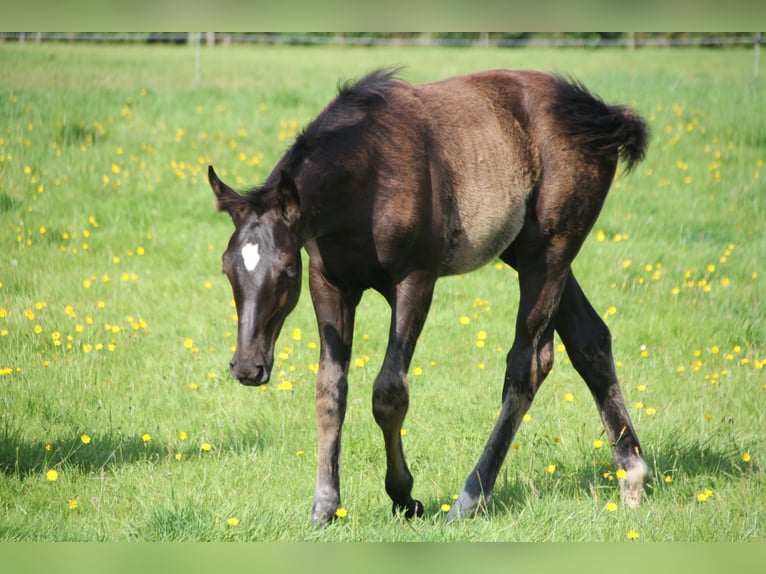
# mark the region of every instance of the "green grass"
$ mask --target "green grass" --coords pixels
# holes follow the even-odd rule
[[[766,495],[761,487],[766,423],[766,328],[764,324],[766,125],[762,112],[763,83],[752,79],[752,53],[747,50],[531,50],[251,47],[202,49],[202,85],[195,87],[193,48],[5,44],[0,49],[0,367],[0,540],[53,540],[622,541],[634,530],[642,541],[763,541]],[[592,446],[604,437],[592,399],[561,351],[517,438],[486,512],[472,520],[446,526],[440,506],[450,504],[480,452],[496,416],[518,294],[512,270],[495,265],[441,282],[413,363],[411,408],[403,441],[427,517],[411,522],[392,517],[383,487],[384,461],[381,436],[370,414],[371,384],[384,351],[388,310],[379,295],[367,295],[359,308],[343,451],[342,494],[349,515],[323,530],[308,526],[316,464],[313,386],[318,340],[307,288],[277,345],[280,357],[272,383],[260,390],[241,387],[226,373],[236,330],[228,283],[220,273],[220,257],[232,229],[229,218],[215,212],[204,170],[212,162],[224,179],[244,189],[263,180],[298,128],[317,113],[342,81],[382,65],[406,65],[404,77],[418,82],[491,67],[534,68],[575,74],[603,98],[635,105],[649,120],[654,134],[647,161],[617,183],[575,267],[587,294],[612,327],[619,376],[655,479],[640,509],[604,509],[619,498],[607,449]]]

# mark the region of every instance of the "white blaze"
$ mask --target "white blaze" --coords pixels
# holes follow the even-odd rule
[[[241,253],[246,269],[251,272],[254,270],[260,259],[259,248],[258,244],[252,243],[248,243],[242,247]]]

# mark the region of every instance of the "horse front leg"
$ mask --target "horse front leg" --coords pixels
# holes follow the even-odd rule
[[[384,361],[373,387],[373,415],[383,434],[387,463],[385,488],[393,503],[392,512],[403,512],[406,518],[423,515],[422,503],[412,498],[413,478],[406,463],[403,450],[401,431],[409,406],[409,387],[407,374],[418,337],[422,330],[431,302],[435,280],[427,274],[413,274],[397,286],[395,299],[392,303],[392,318],[387,349]]]
[[[360,298],[359,294],[349,296],[328,282],[318,270],[310,268],[310,287],[320,335],[320,356],[316,382],[315,400],[318,436],[317,478],[311,519],[313,524],[325,524],[333,520],[337,509],[341,506],[340,485],[340,463],[342,427],[346,411],[347,391],[347,377],[352,346],[355,309]]]

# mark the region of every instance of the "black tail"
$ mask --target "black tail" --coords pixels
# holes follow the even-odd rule
[[[578,81],[559,77],[556,87],[556,94],[553,100],[553,113],[569,138],[576,144],[584,145],[593,153],[604,156],[612,156],[617,153],[626,164],[626,171],[630,171],[644,159],[648,145],[649,129],[644,119],[634,110],[626,106],[618,105],[610,105],[592,94]]]

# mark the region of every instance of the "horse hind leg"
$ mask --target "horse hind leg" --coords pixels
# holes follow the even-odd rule
[[[496,479],[514,436],[538,389],[552,368],[553,360],[553,322],[568,270],[568,263],[560,263],[558,257],[548,258],[548,249],[525,252],[520,242],[515,248],[516,254],[506,253],[504,259],[512,263],[519,270],[520,299],[514,341],[508,354],[501,411],[477,464],[467,479],[447,517],[449,521],[459,517],[472,516],[490,500]],[[530,243],[539,245],[536,240]]]
[[[649,477],[649,468],[642,455],[640,444],[626,408],[616,374],[612,352],[610,331],[584,294],[573,274],[570,274],[565,287],[556,321],[556,327],[573,365],[585,381],[595,400],[604,425],[607,438],[612,447],[615,468],[620,471],[619,480],[623,500],[629,506],[634,507],[640,503],[644,487]]]

